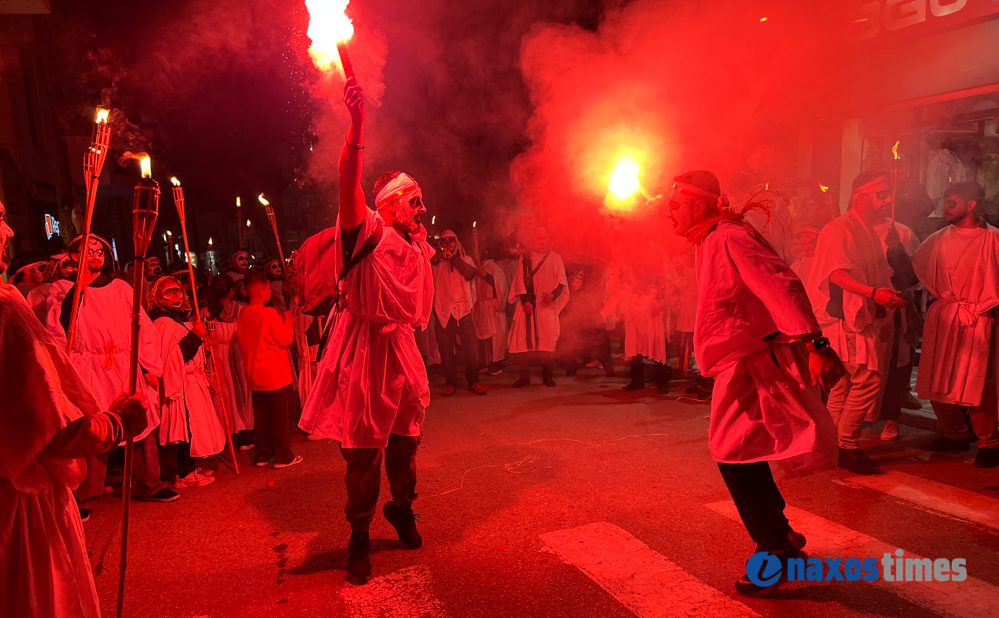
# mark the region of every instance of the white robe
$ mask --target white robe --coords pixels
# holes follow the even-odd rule
[[[473,313],[473,323],[475,327],[477,338],[481,340],[491,340],[492,344],[491,349],[492,357],[484,360],[488,363],[500,362],[505,358],[507,350],[507,340],[509,328],[506,315],[506,308],[509,291],[509,284],[506,274],[500,265],[495,260],[484,260],[480,266],[493,278],[493,285],[489,284],[483,277],[477,277],[476,282],[478,287],[477,300]]]
[[[457,321],[464,318],[472,313],[476,300],[476,288],[473,284],[475,280],[468,280],[447,260],[443,260],[433,265],[434,293],[434,313],[440,324],[446,326],[452,317]],[[463,256],[458,258],[474,268],[474,263],[470,256]]]
[[[316,362],[318,345],[309,345],[307,333],[310,328],[318,318],[301,312],[295,319],[295,346],[298,364],[298,390],[301,403],[307,401],[311,392],[315,380],[317,366]],[[250,424],[248,428],[252,428],[252,412],[251,415]]]
[[[215,329],[212,350],[214,354],[213,361],[213,369],[217,372],[221,393],[216,394],[220,397],[224,397],[224,408],[232,420],[232,432],[237,432],[253,429],[253,414],[251,402],[251,393],[246,375],[236,334],[236,326],[239,313],[245,305],[234,301],[235,310],[229,322],[230,316],[225,316],[227,320],[214,319]],[[207,311],[203,310],[203,320],[208,317]]]
[[[13,617],[100,616],[99,605],[77,506],[71,492],[86,475],[85,460],[40,458],[41,452],[59,431],[77,419],[100,413],[100,407],[63,352],[64,347],[55,343],[15,288],[0,283],[0,387],[4,399],[0,409],[0,615]]]
[[[113,401],[128,390],[131,332],[131,312],[133,292],[131,286],[123,281],[115,279],[103,287],[88,286],[85,290],[79,307],[76,336],[69,357],[81,378],[91,389],[101,408],[108,409]],[[158,334],[144,310],[140,310],[139,361],[140,368],[157,377],[163,376],[163,369]],[[56,342],[65,349],[66,333],[60,321],[63,300],[72,289],[73,283],[67,279],[53,283],[57,287],[48,298],[45,326]],[[140,376],[137,387],[144,391],[149,403],[158,401],[159,393],[148,386]],[[139,441],[154,430],[160,421],[154,405],[149,405],[152,419],[148,431],[134,439]]]
[[[163,389],[160,411],[159,444],[164,445],[189,441],[191,457],[209,457],[223,451],[226,441],[226,435],[213,401],[205,368],[204,349],[200,347],[192,359],[185,363],[178,343],[190,333],[189,327],[163,315],[153,322],[160,336],[161,356],[164,362]]]
[[[927,292],[937,300],[930,305],[925,318],[922,352],[917,380],[917,391],[920,397],[934,401],[969,406],[980,405],[986,381],[990,357],[997,353],[994,307],[999,306],[999,230],[991,225],[986,228],[961,228],[949,226],[928,237],[912,258],[914,270]]]
[[[827,224],[820,232],[809,277],[806,285],[817,319],[833,348],[843,361],[865,366],[871,371],[887,375],[893,328],[892,310],[881,309],[872,299],[845,291],[842,294],[844,319],[829,314],[831,274],[843,269],[854,278],[867,285],[882,288],[891,288],[891,271],[881,243],[875,231],[860,219],[854,212],[850,211]]]
[[[836,431],[828,412],[811,382],[801,337],[819,332],[819,328],[803,286],[791,270],[748,224],[724,221],[697,247],[697,314],[694,336],[695,355],[704,375],[715,377],[709,428],[709,446],[714,460],[725,463],[748,463],[760,461],[781,461],[783,471],[790,476],[830,465],[836,452]],[[776,333],[781,333],[777,339],[763,340]]]
[[[508,349],[509,353],[520,353],[533,351],[554,352],[560,333],[559,315],[569,301],[569,288],[562,257],[554,251],[539,253],[532,252],[531,257],[536,304],[534,308],[534,317],[528,317],[522,306],[520,295],[527,293],[523,258],[519,259],[510,288],[508,299],[515,307],[512,327],[509,334]],[[542,306],[541,299],[544,293],[553,293],[560,285],[564,286],[561,294],[548,307]]]
[[[433,282],[430,260],[435,251],[422,239],[409,243],[390,226],[385,226],[377,214],[369,210],[359,230],[354,250],[355,256],[378,227],[383,227],[383,235],[373,252],[355,265],[340,283],[341,294],[337,317],[318,370],[317,380],[303,410],[300,426],[306,433],[338,441],[346,448],[384,448],[390,435],[419,436],[430,400],[429,383],[425,366],[415,339],[415,328],[425,328],[430,319],[433,301]],[[335,244],[337,272],[343,269],[343,238],[339,233]]]

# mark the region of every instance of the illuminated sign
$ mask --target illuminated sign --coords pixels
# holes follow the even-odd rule
[[[60,236],[60,227],[58,219],[46,213],[44,216],[44,227],[46,238],[50,240],[55,236]]]
[[[903,32],[915,34],[917,30],[927,32],[955,26],[999,13],[999,0],[868,0],[860,3],[853,8],[850,21],[851,40],[856,41],[872,39],[887,33]]]

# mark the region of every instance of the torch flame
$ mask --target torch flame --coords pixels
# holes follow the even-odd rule
[[[108,122],[109,114],[109,110],[105,108],[98,107],[96,111],[96,115],[95,124],[105,124]]]
[[[477,226],[477,221],[473,221],[472,227],[474,230]]]
[[[142,178],[152,178],[151,165],[151,157],[148,155],[144,155],[139,158],[140,162],[141,174]]]
[[[900,140],[896,141],[891,150],[892,151],[893,159],[895,160],[899,160],[900,158],[899,152]]]
[[[269,206],[270,202],[265,198],[263,193],[260,193],[258,197],[258,202],[265,207]]]
[[[820,182],[819,181],[818,186],[819,188],[822,193],[826,193],[829,191],[830,187]]]
[[[612,197],[618,200],[623,201],[629,199],[641,190],[639,178],[640,169],[637,163],[629,159],[621,159],[617,164],[611,175],[608,189]]]
[[[238,195],[236,198],[236,205],[237,209],[240,208],[241,208],[241,199]]]
[[[252,227],[252,223],[251,220],[247,219],[246,223],[246,227],[248,227],[248,228]]]
[[[306,34],[312,42],[309,51],[315,65],[322,71],[328,71],[335,65],[342,70],[337,49],[337,43],[349,41],[353,37],[354,29],[352,22],[345,14],[350,0],[305,0],[305,4],[310,16],[309,26]]]
[[[170,178],[170,182],[176,187],[180,187],[181,186],[181,182],[180,181],[177,177],[173,176]]]

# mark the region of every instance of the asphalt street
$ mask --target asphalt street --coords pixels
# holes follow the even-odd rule
[[[133,503],[125,611],[129,616],[809,616],[999,615],[999,471],[973,468],[972,454],[932,455],[918,449],[932,434],[907,426],[899,443],[878,443],[876,424],[868,429],[867,444],[887,474],[863,478],[838,469],[780,482],[793,526],[810,539],[806,551],[815,557],[878,557],[901,548],[907,557],[966,559],[968,578],[962,582],[794,582],[761,599],[737,596],[733,584],[753,549],[706,448],[708,406],[646,391],[622,393],[623,381],[583,371],[578,378],[557,377],[558,386],[511,389],[511,374],[485,379],[490,394],[481,398],[462,390],[451,398],[435,397],[429,410],[419,460],[419,497],[416,506],[426,546],[420,550],[404,550],[380,514],[372,527],[374,578],[364,587],[345,582],[347,527],[344,517],[343,463],[333,442],[294,441],[305,463],[285,470],[251,467],[243,452],[239,476],[215,461],[217,482],[207,487],[182,490],[182,499],[172,504]],[[118,577],[120,498],[109,496],[93,502],[94,517],[85,526],[104,613],[113,616]]]

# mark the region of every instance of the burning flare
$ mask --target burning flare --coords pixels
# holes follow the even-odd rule
[[[142,178],[152,178],[151,165],[151,157],[148,155],[143,155],[139,157],[141,173]]]
[[[352,22],[345,13],[350,0],[305,0],[306,7],[310,15],[310,19],[307,34],[311,42],[309,52],[316,67],[325,72],[336,66],[343,73],[343,67],[340,61],[336,43],[348,42],[354,34],[354,28]]]
[[[265,198],[263,193],[260,193],[258,197],[258,202],[265,207],[269,206],[270,202]]]
[[[621,159],[617,164],[610,178],[610,182],[608,187],[610,194],[615,200],[622,201],[628,200],[641,190],[639,178],[640,169],[637,163],[629,159]]]

